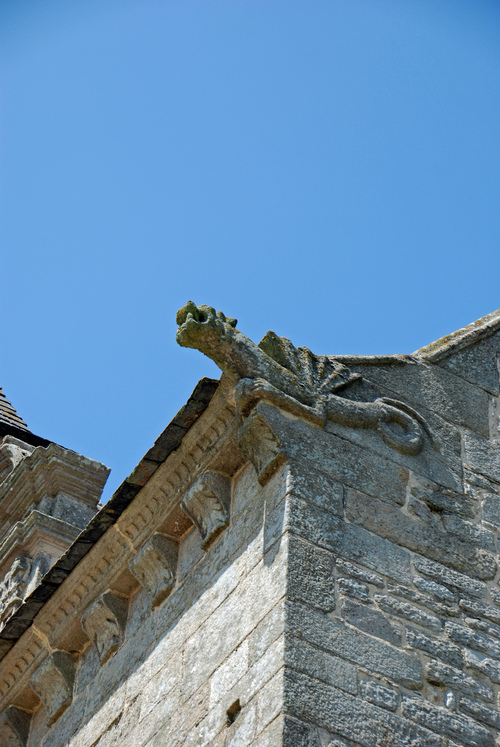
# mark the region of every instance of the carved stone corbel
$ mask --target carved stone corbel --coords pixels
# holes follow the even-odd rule
[[[273,475],[286,460],[286,456],[281,449],[280,440],[260,411],[258,405],[245,420],[238,432],[238,443],[241,449],[253,465],[257,473],[258,480],[261,485],[265,485]]]
[[[52,725],[72,702],[73,687],[75,676],[75,662],[71,655],[63,651],[56,650],[44,661],[30,679],[31,687],[40,698],[48,714],[48,726]]]
[[[230,498],[230,480],[223,475],[213,472],[206,472],[192,487],[181,501],[181,507],[197,527],[203,541],[202,547],[205,551],[209,546],[229,524]]]
[[[108,660],[123,643],[128,613],[128,600],[110,591],[106,591],[91,604],[82,615],[81,624],[85,633],[95,645],[102,665]]]
[[[178,542],[156,532],[139,551],[131,562],[129,566],[131,572],[141,585],[152,597],[152,606],[156,607],[168,596],[175,584],[178,554]]]
[[[28,741],[32,714],[14,705],[9,705],[3,715],[11,728],[15,733],[20,743],[21,747],[26,747]]]

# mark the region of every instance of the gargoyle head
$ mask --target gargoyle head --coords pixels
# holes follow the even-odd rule
[[[196,306],[191,300],[177,312],[176,321],[179,326],[176,335],[176,340],[181,346],[195,348],[211,357],[218,344],[224,338],[231,335],[237,323],[236,319],[226,317],[221,311],[217,311],[212,307],[204,305]]]

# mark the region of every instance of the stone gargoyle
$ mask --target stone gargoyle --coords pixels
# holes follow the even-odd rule
[[[418,454],[423,446],[422,421],[416,412],[404,403],[388,398],[379,398],[372,402],[351,401],[337,393],[361,378],[361,374],[352,374],[346,366],[329,356],[317,356],[305,347],[296,348],[288,339],[279,337],[273,332],[268,332],[258,346],[236,329],[237,321],[206,305],[197,306],[190,301],[177,312],[176,320],[179,327],[175,338],[181,346],[197,349],[215,362],[222,371],[233,375],[237,380],[235,395],[237,406],[243,417],[247,416],[259,401],[264,400],[321,428],[329,421],[355,428],[375,429],[390,447],[404,454]]]

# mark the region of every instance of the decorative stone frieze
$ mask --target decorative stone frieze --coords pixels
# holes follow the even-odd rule
[[[156,532],[139,551],[129,566],[131,572],[141,585],[152,597],[152,606],[156,607],[168,596],[175,584],[178,554],[178,542]]]
[[[7,435],[2,440],[0,447],[0,484],[10,475],[21,461],[33,451],[34,447],[12,436]]]
[[[253,465],[257,473],[259,483],[264,486],[287,458],[280,447],[280,440],[258,407],[249,414],[238,433],[238,443],[241,449]]]
[[[75,661],[71,655],[63,651],[56,650],[42,663],[32,676],[30,680],[31,686],[42,702],[47,712],[49,725],[53,724],[72,702],[73,687],[75,676]]]
[[[106,591],[91,604],[85,611],[81,619],[82,628],[96,647],[101,664],[105,664],[108,660],[123,643],[128,612],[128,600],[110,591]]]
[[[201,476],[184,497],[181,502],[181,507],[194,523],[200,534],[203,542],[202,547],[206,550],[209,546],[229,524],[230,496],[230,481],[226,476],[213,472],[206,472]]]
[[[0,625],[4,623],[19,607],[23,602],[30,575],[31,567],[31,563],[30,559],[24,556],[17,556],[9,571],[0,585]]]
[[[384,397],[368,402],[351,401],[337,394],[363,377],[358,373],[352,373],[343,363],[331,356],[317,356],[305,347],[296,348],[289,339],[279,337],[273,332],[268,332],[258,346],[236,329],[237,321],[208,306],[197,306],[190,300],[187,305],[178,311],[176,319],[179,326],[175,339],[182,346],[194,348],[208,356],[226,373],[237,380],[236,403],[243,417],[247,416],[259,401],[264,401],[320,427],[324,427],[328,421],[355,428],[376,430],[387,445],[401,453],[414,455],[422,451],[426,427],[421,417],[405,403]]]
[[[9,725],[18,738],[21,747],[25,747],[28,743],[29,733],[31,721],[31,713],[24,710],[13,705],[11,705],[5,711],[4,715]]]

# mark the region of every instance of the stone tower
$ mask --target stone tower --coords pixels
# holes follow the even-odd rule
[[[411,355],[367,356],[318,356],[270,332],[257,346],[236,329],[236,322],[211,308],[190,303],[178,313],[178,342],[208,354],[224,372],[220,381],[204,380],[122,485],[65,550],[37,513],[49,519],[67,520],[97,487],[103,468],[33,436],[5,402],[2,412],[4,434],[0,508],[6,507],[2,537],[18,537],[16,551],[1,555],[6,599],[19,578],[24,585],[1,621],[0,744],[33,747],[166,747],[494,747],[500,745],[500,588],[498,584],[498,532],[500,528],[499,370],[500,310]],[[36,552],[46,553],[47,561],[35,578]],[[22,528],[36,523],[36,541]]]

